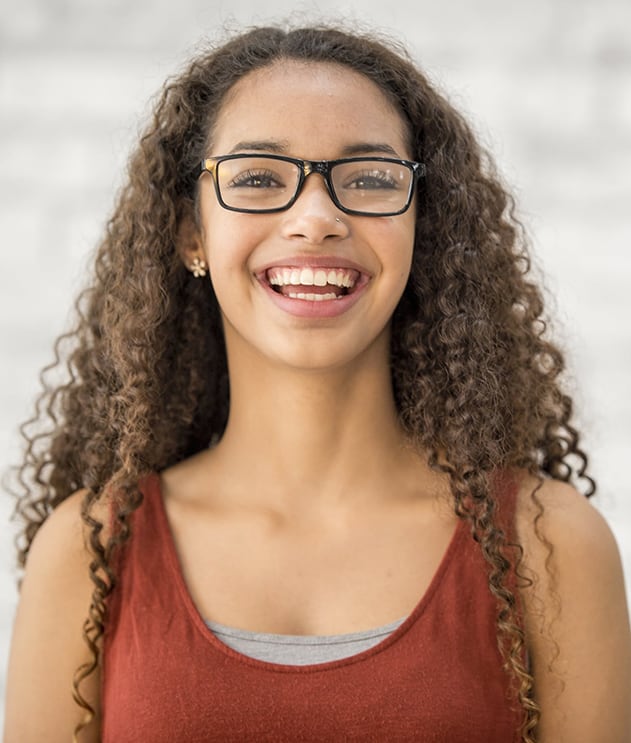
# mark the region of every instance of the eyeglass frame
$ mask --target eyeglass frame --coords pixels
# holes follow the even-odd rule
[[[402,159],[385,157],[355,157],[313,161],[272,154],[240,153],[206,158],[201,161],[198,178],[207,172],[211,175],[219,204],[226,210],[242,213],[260,214],[275,213],[287,210],[292,207],[300,195],[308,175],[318,172],[323,178],[329,195],[336,207],[346,214],[360,216],[388,217],[402,214],[408,210],[411,204],[417,182],[426,175],[426,167],[424,163]],[[230,206],[225,203],[221,194],[217,176],[217,170],[220,163],[227,160],[243,159],[257,157],[291,163],[299,167],[299,178],[294,195],[289,202],[281,207],[276,207],[268,209],[250,209]],[[412,173],[409,189],[405,204],[400,210],[392,212],[369,212],[351,209],[346,207],[341,204],[336,194],[331,181],[331,170],[336,165],[350,162],[387,162],[406,166]]]

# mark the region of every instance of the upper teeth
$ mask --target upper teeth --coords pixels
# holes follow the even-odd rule
[[[307,267],[303,268],[274,268],[268,270],[268,279],[271,285],[287,285],[326,286],[327,284],[349,288],[353,287],[357,279],[358,272],[352,269],[339,268],[333,269],[314,269]]]

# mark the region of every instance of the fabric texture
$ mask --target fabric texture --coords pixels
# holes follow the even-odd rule
[[[405,621],[405,617],[382,626],[368,630],[350,633],[330,635],[292,635],[249,631],[206,620],[206,624],[222,642],[238,652],[256,659],[274,663],[294,665],[306,665],[316,663],[321,663],[348,657],[373,647],[389,635],[401,624]]]
[[[344,659],[300,666],[261,661],[235,651],[213,634],[197,611],[186,588],[161,496],[159,476],[150,476],[141,485],[145,501],[132,517],[133,534],[118,565],[119,580],[109,604],[104,644],[102,683],[102,743],[240,742],[273,743],[373,742],[404,743],[517,743],[521,711],[516,701],[509,699],[509,677],[503,669],[496,637],[496,603],[488,588],[488,569],[466,522],[460,521],[427,591],[404,622],[376,646]],[[513,524],[515,488],[506,483],[498,489],[498,500],[505,524]]]

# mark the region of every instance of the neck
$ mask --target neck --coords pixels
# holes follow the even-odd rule
[[[213,453],[229,470],[247,474],[249,496],[282,510],[340,504],[384,490],[398,466],[415,458],[400,427],[394,400],[386,352],[368,354],[368,358],[340,369],[320,371],[294,369],[269,363],[230,363],[231,391],[230,416],[224,436]]]

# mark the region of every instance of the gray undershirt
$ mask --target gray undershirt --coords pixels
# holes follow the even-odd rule
[[[226,626],[212,621],[206,621],[207,625],[221,642],[245,656],[268,662],[291,665],[305,665],[329,662],[358,654],[380,643],[405,621],[406,617],[373,629],[357,632],[333,635],[291,635],[255,632]]]

